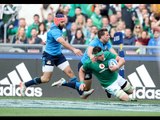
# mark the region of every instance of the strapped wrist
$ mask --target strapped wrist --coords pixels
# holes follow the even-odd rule
[[[85,84],[84,81],[80,81],[81,84]]]

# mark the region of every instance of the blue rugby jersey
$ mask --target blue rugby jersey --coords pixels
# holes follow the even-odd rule
[[[62,53],[62,51],[61,47],[62,47],[61,43],[57,42],[57,39],[61,37],[62,37],[62,30],[60,30],[53,22],[50,29],[47,33],[47,37],[46,44],[44,51],[48,53],[49,54],[53,55],[54,56],[58,55]]]
[[[110,50],[112,47],[111,43],[108,41],[108,42],[104,44],[97,38],[95,39],[94,40],[90,42],[88,46],[92,46],[93,47],[97,46],[101,47],[103,51]],[[89,57],[87,53],[88,51],[88,47],[85,51],[85,52],[82,58],[81,57],[81,62],[84,63]]]

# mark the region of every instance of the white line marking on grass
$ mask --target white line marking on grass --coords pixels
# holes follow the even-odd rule
[[[143,111],[150,112],[160,112],[160,105],[158,104],[144,104],[136,102],[123,102],[125,103],[119,102],[101,102],[81,101],[74,101],[56,100],[28,100],[24,99],[19,100],[15,99],[1,99],[0,102],[0,107],[5,107],[5,108],[9,107],[26,108],[38,108],[57,109],[75,109],[92,110],[109,110],[126,111]]]

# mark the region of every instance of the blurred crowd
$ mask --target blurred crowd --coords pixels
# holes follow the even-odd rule
[[[11,4],[0,4],[0,43],[4,43],[4,38],[6,37],[6,43],[21,44],[40,44],[45,45],[47,37],[47,31],[49,30],[50,26],[53,22],[53,18],[57,11],[63,11],[67,18],[66,25],[65,29],[63,29],[63,33],[65,40],[72,44],[76,44],[87,45],[91,41],[97,37],[98,30],[103,28],[107,28],[110,34],[110,41],[114,46],[114,36],[116,32],[123,32],[123,45],[144,46],[160,46],[160,4],[57,4],[55,8],[55,4],[41,4],[41,6],[38,13],[34,14],[31,19],[33,19],[33,23],[28,24],[28,22],[25,17],[19,17],[19,13],[23,6],[19,5]],[[151,54],[158,54],[160,50],[151,49],[148,53]],[[6,25],[6,36],[4,29]],[[27,11],[32,10],[30,7]],[[139,52],[138,50],[135,52]]]

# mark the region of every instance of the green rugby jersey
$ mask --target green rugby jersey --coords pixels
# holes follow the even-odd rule
[[[89,58],[83,65],[84,70],[91,70],[92,72],[97,78],[102,86],[105,88],[112,84],[117,78],[118,76],[118,71],[113,71],[115,72],[110,71],[108,67],[108,61],[113,58],[115,59],[116,57],[116,55],[108,51],[105,51],[104,54],[105,60],[103,61],[92,62]]]

